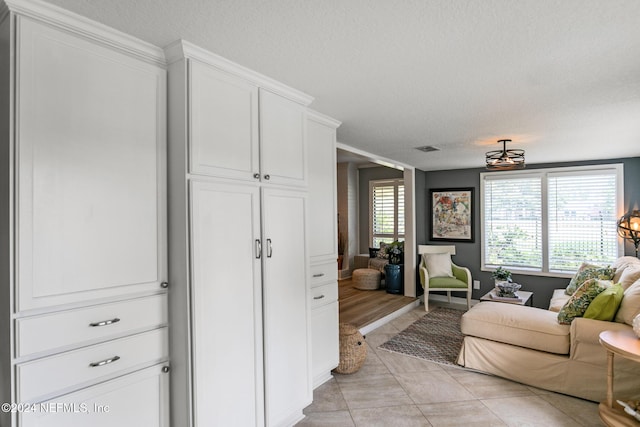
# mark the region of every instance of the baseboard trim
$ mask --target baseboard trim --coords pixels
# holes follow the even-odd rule
[[[389,322],[394,319],[404,314],[409,312],[422,303],[417,298],[414,302],[410,303],[404,307],[386,316],[360,328],[359,331],[362,335],[365,335]]]

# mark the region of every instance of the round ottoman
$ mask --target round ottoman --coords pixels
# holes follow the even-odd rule
[[[365,361],[367,353],[367,349],[364,340],[364,338],[355,326],[345,323],[339,323],[339,365],[333,371],[342,374],[349,374],[354,373],[361,368]]]
[[[374,269],[370,269],[357,269],[353,271],[352,278],[354,288],[362,290],[375,290],[379,289],[381,281],[381,275],[380,271]]]

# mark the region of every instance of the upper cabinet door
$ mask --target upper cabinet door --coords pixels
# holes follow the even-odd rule
[[[17,190],[17,311],[85,301],[157,289],[166,276],[165,149],[165,111],[166,75],[164,70],[98,43],[23,17],[18,20],[16,116]]]
[[[309,242],[310,254],[314,261],[326,259],[337,259],[336,191],[336,131],[335,127],[328,126],[311,119],[308,122],[309,148],[309,218],[310,222],[309,235]]]
[[[194,60],[189,60],[190,138],[190,158],[189,173],[196,174],[250,180],[256,180],[253,174],[259,174],[258,88],[246,81]]]
[[[286,185],[307,186],[307,153],[306,130],[306,109],[302,105],[268,91],[260,89],[260,127],[261,149],[261,167],[262,181]]]

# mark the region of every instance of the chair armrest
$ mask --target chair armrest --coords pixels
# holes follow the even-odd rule
[[[462,267],[458,266],[452,262],[452,270],[454,277],[466,283],[467,283],[469,289],[471,289],[472,285],[471,273],[469,269],[465,267]]]
[[[420,281],[423,288],[424,289],[428,288],[429,279],[429,275],[425,264],[423,259],[421,259],[419,266]]]

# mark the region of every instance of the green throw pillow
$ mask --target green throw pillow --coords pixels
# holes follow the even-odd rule
[[[598,267],[583,263],[575,275],[571,280],[565,291],[566,295],[571,295],[586,281],[594,278],[602,280],[611,280],[615,273],[616,269],[609,267]]]
[[[583,317],[599,320],[608,321],[612,321],[615,317],[624,295],[624,290],[621,284],[615,284],[605,290],[593,299],[584,313]]]
[[[599,294],[612,285],[610,281],[595,279],[596,278],[585,281],[569,299],[558,313],[558,322],[561,324],[570,324],[574,318],[583,316],[589,305]]]

